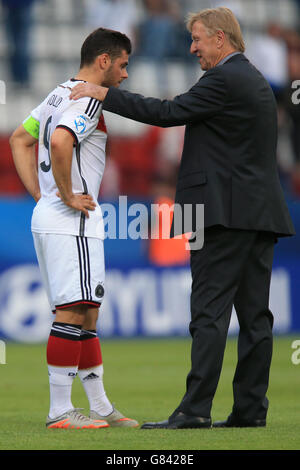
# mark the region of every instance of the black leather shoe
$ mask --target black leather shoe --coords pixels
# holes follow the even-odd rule
[[[214,422],[212,426],[215,427],[219,428],[234,427],[265,427],[266,425],[266,420],[264,419],[259,419],[252,421],[248,421],[235,418],[232,414],[224,421],[218,421]]]
[[[141,427],[141,429],[178,429],[201,428],[211,428],[211,419],[209,418],[198,417],[185,415],[184,413],[180,412],[174,417],[172,417],[167,420],[159,422],[150,422],[144,423]]]

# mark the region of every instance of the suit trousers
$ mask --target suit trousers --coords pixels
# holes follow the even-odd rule
[[[249,421],[266,418],[268,403],[266,396],[272,355],[272,338],[273,316],[269,308],[269,295],[275,239],[274,233],[249,230],[229,229],[219,225],[204,230],[204,247],[200,250],[191,250],[191,268],[192,280],[190,333],[192,337],[191,368],[186,380],[186,392],[179,406],[172,415],[170,419],[180,411],[188,415],[195,416],[210,417],[213,399],[216,391],[221,371],[226,342],[233,306],[235,307],[239,323],[238,350],[237,364],[233,381],[233,414],[238,419]]]

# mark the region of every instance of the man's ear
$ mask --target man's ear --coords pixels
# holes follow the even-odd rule
[[[102,54],[97,57],[99,65],[102,70],[106,70],[111,64],[111,59],[109,54],[105,53]]]
[[[222,47],[224,43],[226,38],[225,34],[222,30],[218,30],[216,34],[217,38],[217,46],[218,48]]]

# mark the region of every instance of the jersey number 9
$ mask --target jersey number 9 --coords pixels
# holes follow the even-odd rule
[[[51,159],[49,147],[50,147],[49,140],[50,142],[50,130],[49,128],[52,120],[52,116],[50,116],[47,121],[45,125],[44,133],[43,137],[43,141],[44,145],[48,152],[49,159],[49,163],[48,164],[44,161],[40,163],[40,167],[43,172],[47,172],[50,170],[51,166]]]

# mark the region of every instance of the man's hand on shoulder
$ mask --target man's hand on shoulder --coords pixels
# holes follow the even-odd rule
[[[73,87],[70,95],[69,98],[75,100],[88,96],[89,97],[94,98],[100,101],[104,101],[105,98],[108,91],[108,88],[100,86],[90,83],[80,83]]]

